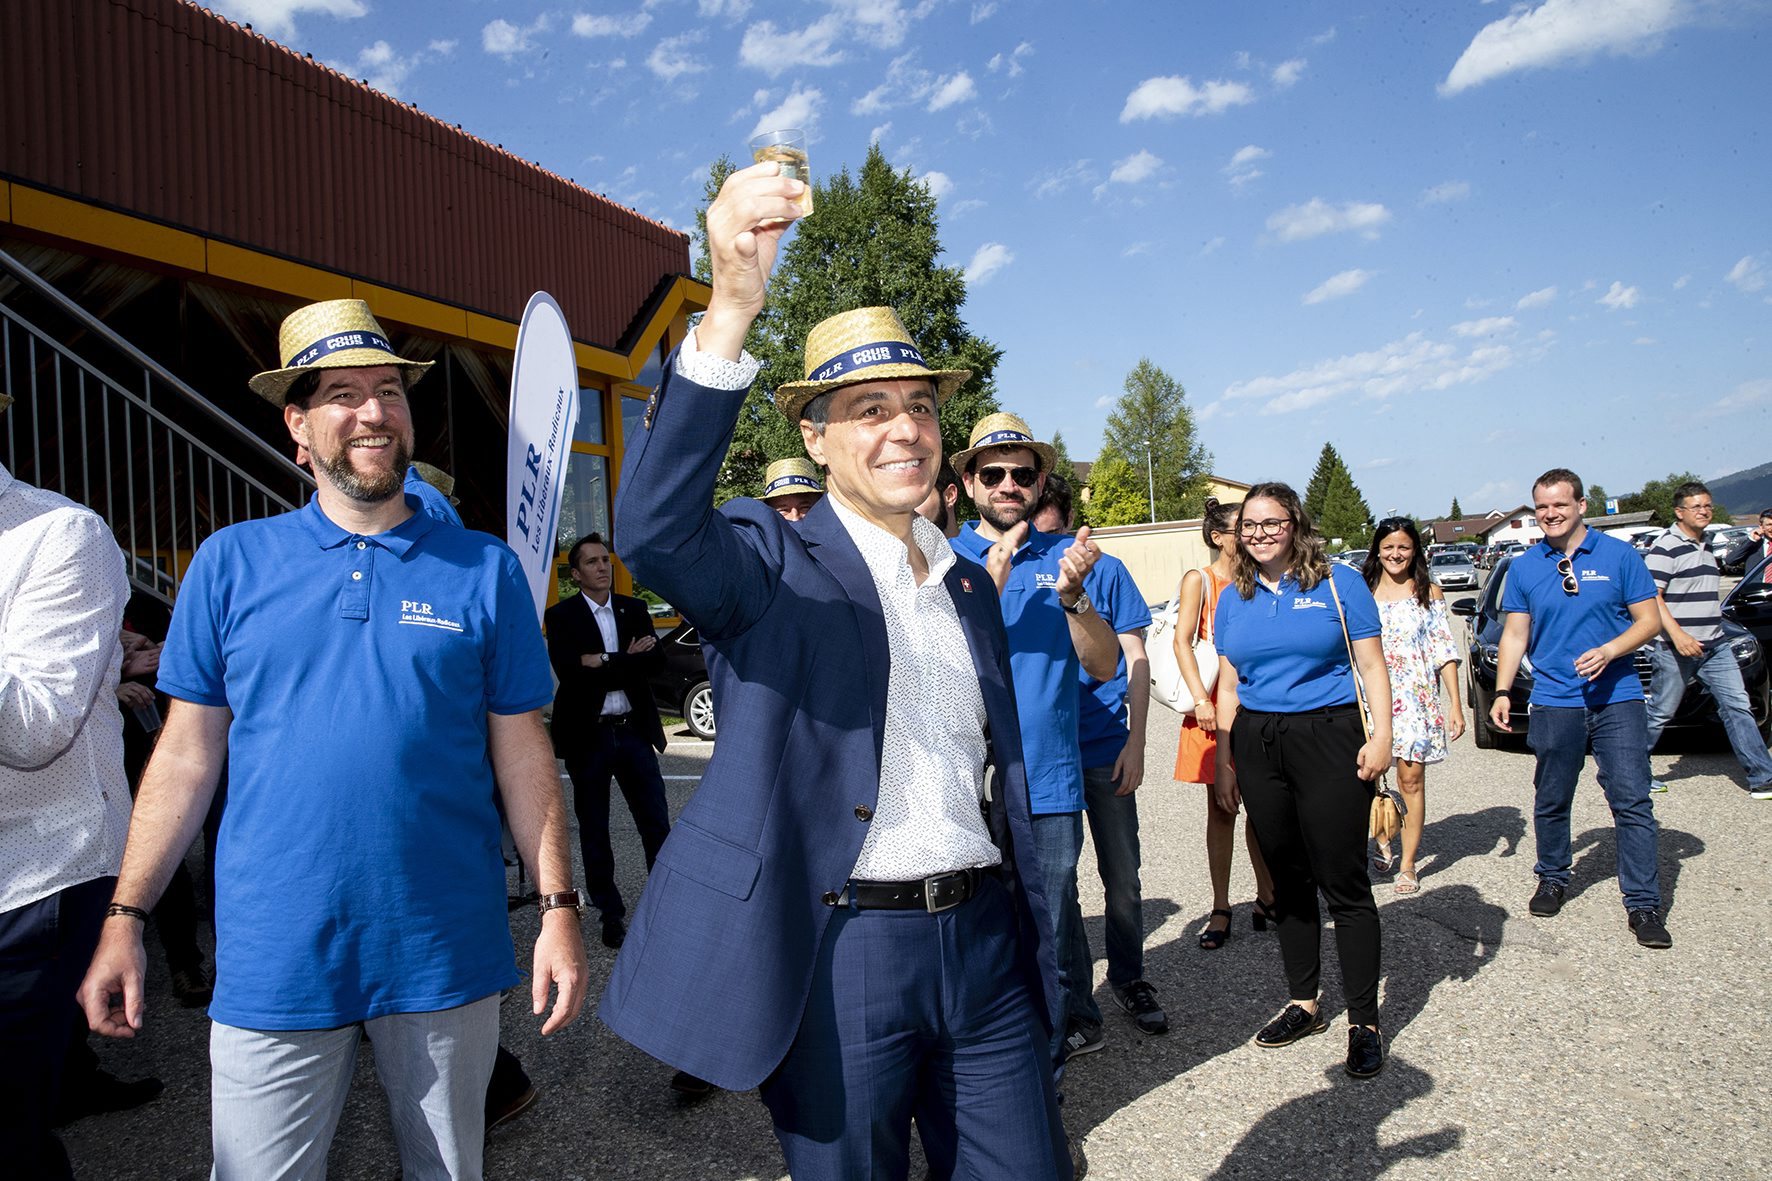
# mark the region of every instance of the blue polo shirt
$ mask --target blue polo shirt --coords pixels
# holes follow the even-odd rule
[[[315,498],[301,510],[224,529],[201,544],[180,589],[158,675],[159,689],[184,701],[230,709],[228,794],[218,841],[216,872],[217,979],[210,1017],[225,1024],[256,1029],[324,1029],[393,1013],[436,1011],[489,995],[517,983],[488,745],[488,713],[519,714],[548,704],[553,692],[542,635],[516,555],[496,538],[439,523],[408,496],[414,515],[393,530],[369,537],[347,533],[322,513]]]
[[[1273,591],[1257,580],[1252,598],[1244,600],[1233,582],[1219,596],[1214,623],[1216,646],[1237,671],[1239,700],[1243,708],[1266,712],[1299,712],[1356,702],[1356,689],[1335,599],[1326,580],[1305,592],[1290,575]],[[1330,562],[1331,577],[1346,614],[1348,637],[1357,640],[1381,636],[1382,627],[1375,599],[1358,571],[1341,563]]]
[[[1073,541],[1069,535],[1041,533],[1030,525],[1027,538],[1013,556],[1007,582],[1000,597],[1009,644],[1014,693],[1021,725],[1025,767],[1029,785],[1032,812],[1037,815],[1081,811],[1084,807],[1079,740],[1079,664],[1070,635],[1067,614],[1059,603],[1056,590],[1061,555]],[[953,549],[983,565],[992,543],[977,532],[977,522],[968,522],[951,542]]]
[[[409,496],[417,497],[424,513],[440,521],[462,528],[463,523],[455,507],[440,490],[426,481],[415,467],[409,467],[403,481],[404,492]]]
[[[1613,660],[1595,681],[1588,682],[1575,671],[1574,660],[1583,652],[1610,642],[1632,626],[1628,605],[1654,599],[1657,589],[1644,561],[1630,545],[1588,527],[1580,545],[1569,556],[1580,590],[1572,596],[1565,591],[1558,563],[1563,555],[1542,540],[1529,547],[1509,565],[1501,610],[1531,617],[1527,651],[1533,680],[1530,705],[1570,707],[1598,706],[1645,697],[1630,657]]]
[[[1079,666],[1080,688],[1080,742],[1082,765],[1086,768],[1111,767],[1124,748],[1129,736],[1128,671],[1123,650],[1119,655],[1115,676],[1107,681],[1098,681]],[[1124,562],[1102,553],[1085,580],[1085,591],[1095,608],[1118,635],[1148,628],[1153,618]]]

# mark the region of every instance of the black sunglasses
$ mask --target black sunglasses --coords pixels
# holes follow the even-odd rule
[[[1031,488],[1039,475],[1036,468],[1028,466],[992,466],[975,469],[975,476],[985,488],[996,488],[1006,476],[1011,477],[1016,485],[1024,489]]]
[[[1402,530],[1408,526],[1415,524],[1412,518],[1398,517],[1389,517],[1378,522],[1375,528],[1375,535],[1382,535],[1390,532]]]

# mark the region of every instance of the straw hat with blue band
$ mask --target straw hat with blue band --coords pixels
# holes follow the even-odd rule
[[[804,354],[804,380],[781,384],[774,393],[775,406],[792,422],[797,424],[807,403],[821,394],[848,384],[906,378],[927,379],[935,384],[938,404],[943,403],[972,375],[970,370],[931,370],[893,308],[871,307],[842,312],[821,322],[808,333]]]
[[[765,474],[765,488],[758,498],[765,501],[788,495],[807,493],[822,495],[824,491],[819,479],[818,468],[807,458],[787,458],[770,463]]]
[[[367,368],[393,364],[402,370],[408,389],[435,363],[412,361],[396,355],[388,337],[363,300],[343,299],[314,303],[298,309],[283,320],[279,335],[279,355],[284,367],[255,375],[249,381],[249,388],[279,408],[286,403],[289,388],[305,373],[325,368]]]
[[[1039,471],[1051,473],[1056,463],[1056,451],[1050,445],[1036,440],[1026,422],[1018,416],[1011,413],[994,413],[980,420],[972,429],[968,448],[957,453],[951,458],[951,465],[957,474],[964,477],[974,457],[987,450],[998,447],[1017,447],[1032,450],[1039,458]]]

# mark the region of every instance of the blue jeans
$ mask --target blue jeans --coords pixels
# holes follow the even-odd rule
[[[1534,820],[1537,845],[1536,873],[1540,878],[1567,886],[1571,865],[1571,810],[1577,781],[1591,749],[1599,782],[1613,815],[1616,835],[1618,877],[1627,910],[1660,907],[1657,860],[1657,825],[1649,795],[1649,768],[1645,703],[1639,699],[1592,707],[1530,707],[1527,741],[1536,755]]]
[[[1082,939],[1080,909],[1077,893],[1077,868],[1082,842],[1082,814],[1077,812],[1032,815],[1035,859],[1044,895],[1055,927],[1053,947],[1057,953],[1060,995],[1060,1014],[1073,1015],[1077,1012],[1076,995],[1088,996],[1093,980],[1085,957],[1083,974],[1073,976],[1066,952],[1073,940]],[[1067,1022],[1057,1022],[1052,1034],[1052,1049],[1055,1063],[1061,1063]]]
[[[1670,642],[1655,643],[1649,653],[1653,669],[1648,717],[1648,747],[1652,749],[1680,705],[1686,686],[1695,678],[1703,683],[1711,694],[1733,750],[1747,777],[1750,788],[1758,789],[1772,783],[1772,758],[1755,722],[1736,656],[1724,637],[1708,642],[1698,657],[1681,656]]]
[[[1112,765],[1084,770],[1086,813],[1105,896],[1107,979],[1111,988],[1120,989],[1143,977],[1143,929],[1140,872],[1141,860],[1136,794],[1117,797]],[[1080,920],[1071,927],[1071,940],[1062,947],[1062,969],[1071,979],[1092,980],[1092,955]],[[1098,1026],[1102,1021],[1101,1011],[1088,987],[1079,987],[1072,992],[1070,1015]]]

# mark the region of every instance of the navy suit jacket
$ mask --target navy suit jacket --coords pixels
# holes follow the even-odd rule
[[[620,1036],[667,1063],[733,1091],[756,1088],[780,1063],[798,1032],[821,942],[835,912],[825,897],[843,889],[857,859],[878,794],[890,653],[879,601],[868,567],[826,497],[795,527],[758,500],[738,499],[713,509],[714,484],[746,392],[711,390],[676,376],[673,357],[649,411],[650,428],[629,440],[615,516],[620,549],[631,570],[699,627],[721,726],[719,740],[701,782],[660,853],[599,1007],[600,1017]],[[1049,1031],[1060,1006],[1050,925],[1035,866],[1029,802],[1001,611],[988,573],[962,556],[945,578],[977,670],[988,721],[994,784],[986,818],[1014,897],[1023,971]]]
[[[631,655],[626,648],[635,639],[655,634],[651,618],[644,601],[615,593],[609,596],[617,627],[617,652],[606,653],[602,633],[581,593],[556,603],[543,613],[550,663],[559,682],[551,722],[555,752],[569,760],[585,749],[608,692],[619,690],[627,694],[633,719],[650,744],[662,753],[668,745],[648,679],[662,660],[662,648]],[[580,658],[587,654],[603,654],[607,659],[597,668],[586,667]]]

